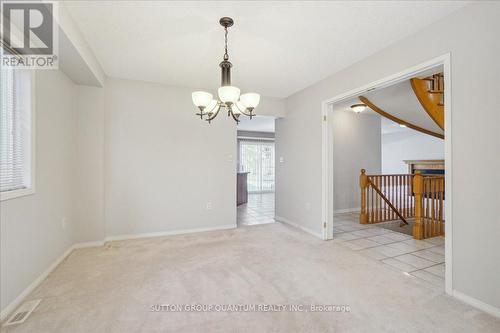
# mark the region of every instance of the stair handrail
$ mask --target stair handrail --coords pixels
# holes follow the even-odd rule
[[[366,174],[366,169],[361,169],[360,179],[361,197],[360,223],[364,224],[368,223],[368,216],[366,212],[366,191],[365,191],[368,186],[372,186],[372,187],[376,192],[386,203],[395,213],[402,221],[406,226],[408,223],[401,213],[400,213],[398,209],[394,207],[394,206],[383,193],[369,178]]]

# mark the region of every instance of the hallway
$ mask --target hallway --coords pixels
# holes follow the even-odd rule
[[[420,279],[440,290],[444,290],[445,264],[445,260],[444,237],[435,237],[423,240],[414,240],[412,236],[386,229],[381,225],[375,225],[359,224],[359,213],[348,213],[344,214],[336,214],[334,217],[333,240],[358,253],[387,265],[394,269],[403,273]]]
[[[248,203],[241,205],[237,207],[237,222],[238,226],[247,225],[252,225],[272,223],[275,222],[274,219],[275,208],[274,201],[274,193],[260,193],[256,194],[248,194]]]

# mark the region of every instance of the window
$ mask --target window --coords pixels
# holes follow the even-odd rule
[[[3,67],[0,71],[1,81],[1,87],[0,98],[1,102],[0,119],[0,185],[1,199],[4,200],[23,195],[29,194],[34,192],[33,184],[32,167],[33,158],[32,153],[32,76],[30,71]]]
[[[274,192],[275,188],[275,149],[273,141],[265,140],[239,140],[240,166],[241,171],[249,172],[247,179],[248,192],[253,193]]]

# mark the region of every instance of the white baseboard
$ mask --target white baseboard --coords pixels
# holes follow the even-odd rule
[[[122,235],[110,236],[105,238],[105,242],[132,239],[146,238],[166,236],[195,233],[220,230],[233,229],[237,228],[237,224],[232,224],[230,225],[222,225],[213,227],[205,228],[198,228],[179,230],[148,233],[128,234]]]
[[[356,208],[351,208],[335,210],[332,212],[335,214],[349,213],[360,212],[360,207],[354,207]]]
[[[37,288],[44,279],[73,251],[73,246],[70,246],[64,253],[43,272],[26,288],[8,305],[1,311],[0,316],[0,321],[4,320],[19,306],[30,293]]]
[[[283,217],[278,216],[274,216],[276,221],[285,223],[301,230],[312,235],[321,239],[323,239],[323,235],[322,234],[310,229],[300,225],[287,219]]]
[[[452,295],[459,300],[474,307],[487,313],[495,317],[500,318],[500,309],[465,294],[456,290],[453,290]]]
[[[171,231],[150,233],[134,234],[113,236],[107,237],[102,241],[95,241],[76,243],[71,246],[53,263],[41,274],[26,288],[7,306],[0,313],[0,321],[4,320],[24,301],[27,296],[43,282],[47,277],[66,257],[70,255],[73,250],[77,249],[103,246],[107,241],[120,240],[155,237],[163,236],[184,234],[220,230],[233,229],[237,227],[236,223],[231,225],[224,225],[207,228],[200,228]]]
[[[90,241],[88,242],[83,242],[77,243],[73,245],[73,249],[77,249],[93,247],[99,247],[104,245],[105,243],[105,241]]]

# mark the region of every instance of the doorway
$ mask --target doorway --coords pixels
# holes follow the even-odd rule
[[[274,132],[274,123],[275,119],[272,117],[258,116],[252,119],[245,119],[238,124],[237,139],[238,170],[237,174],[238,182],[237,219],[238,226],[245,226],[270,223],[274,223],[274,217],[275,207],[274,203],[275,181],[275,155]]]
[[[438,256],[444,256],[445,265],[441,265],[434,273],[443,276],[445,281],[445,291],[450,294],[452,290],[452,217],[451,208],[452,204],[451,179],[452,174],[451,155],[451,101],[450,56],[447,54],[442,56],[382,79],[327,100],[323,102],[323,113],[324,119],[322,131],[323,181],[323,221],[326,221],[323,235],[324,239],[332,239],[335,232],[339,233],[347,227],[359,235],[364,234],[368,237],[380,237],[384,232],[363,231],[363,224],[359,224],[361,212],[334,212],[335,203],[339,200],[332,185],[337,171],[333,162],[335,152],[333,148],[332,117],[334,105],[356,98],[358,102],[363,95],[409,80],[437,67],[441,66],[443,73],[444,90],[442,99],[444,118],[444,131],[447,136],[443,135],[444,147],[444,164],[443,195],[446,191],[446,205],[443,209],[446,220],[444,227],[444,237],[440,240],[426,240],[422,250],[426,250],[425,247],[440,247],[440,249],[434,249]],[[346,224],[337,229],[333,221],[340,216]],[[431,251],[425,251],[429,258],[434,257]],[[412,243],[414,237],[410,237],[405,243]],[[364,241],[359,242],[369,246],[373,243]],[[397,246],[404,248],[407,244]],[[365,251],[373,255],[372,251]],[[419,264],[416,259],[415,264]]]

